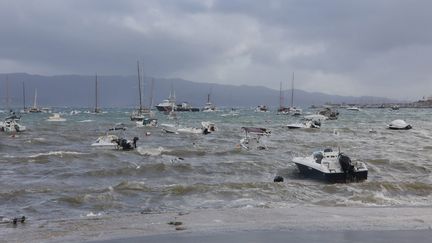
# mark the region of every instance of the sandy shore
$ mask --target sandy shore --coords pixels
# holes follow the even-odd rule
[[[74,219],[48,220],[35,221],[30,218],[25,224],[11,225],[0,225],[0,241],[15,242],[58,242],[63,241],[72,242],[95,241],[143,236],[149,237],[169,235],[182,235],[193,234],[197,235],[220,234],[236,232],[260,232],[264,231],[275,232],[336,232],[348,231],[352,232],[361,231],[407,231],[432,232],[432,209],[428,207],[373,208],[369,207],[319,207],[294,205],[287,208],[250,208],[217,210],[213,209],[205,210],[196,210],[189,212],[170,212],[154,214],[147,214],[143,213],[107,215]]]

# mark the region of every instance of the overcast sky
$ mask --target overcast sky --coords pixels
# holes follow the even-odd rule
[[[113,74],[128,75],[135,74],[137,58],[143,62],[146,75],[165,78],[181,78],[193,81],[232,84],[262,85],[279,90],[279,84],[290,85],[292,73],[295,72],[295,88],[341,95],[370,95],[404,99],[418,99],[432,94],[432,30],[432,0],[317,0],[313,1],[303,0],[167,0],[163,1],[141,0],[0,0],[0,73],[23,72],[46,75],[63,74]]]

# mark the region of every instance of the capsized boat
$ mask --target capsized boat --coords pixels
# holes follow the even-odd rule
[[[412,126],[404,121],[405,120],[398,119],[393,121],[388,125],[389,130],[390,129],[397,130],[407,130],[412,129]]]
[[[334,182],[339,182],[362,181],[367,179],[368,174],[368,170],[365,163],[358,161],[354,162],[346,155],[342,153],[334,151],[331,149],[324,149],[326,150],[314,152],[311,156],[305,157],[296,157],[292,160],[297,166],[301,174]]]
[[[316,128],[320,128],[321,124],[321,122],[316,120],[310,120],[302,123],[295,123],[286,125],[287,128],[292,129],[299,129]]]
[[[267,147],[264,142],[260,139],[264,136],[268,136],[272,133],[265,128],[255,127],[243,127],[241,128],[245,133],[245,137],[240,140],[240,144],[241,148],[248,150],[255,149],[259,150],[263,150],[267,149]]]

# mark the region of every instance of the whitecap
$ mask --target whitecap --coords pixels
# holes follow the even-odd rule
[[[154,148],[138,147],[137,150],[139,154],[149,156],[158,156],[162,154],[162,152],[167,151],[162,147]]]

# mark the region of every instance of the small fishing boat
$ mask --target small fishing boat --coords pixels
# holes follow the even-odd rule
[[[45,121],[56,122],[62,122],[66,121],[66,119],[62,117],[61,117],[59,113],[53,113],[52,116],[48,117],[49,118]]]
[[[248,150],[255,149],[260,150],[264,150],[268,148],[262,140],[261,142],[261,138],[265,136],[269,136],[271,132],[266,129],[267,128],[253,127],[243,127],[241,128],[245,133],[244,138],[240,139],[240,144],[241,148]]]
[[[333,182],[341,182],[362,181],[367,179],[368,174],[368,170],[365,163],[357,161],[358,162],[353,162],[348,156],[342,153],[334,151],[331,149],[324,149],[326,150],[314,152],[311,156],[305,157],[296,157],[292,160],[297,166],[301,174],[315,178],[324,179]]]
[[[412,129],[412,126],[404,121],[405,120],[398,119],[393,121],[388,125],[389,130],[390,129],[397,130],[407,130]]]

